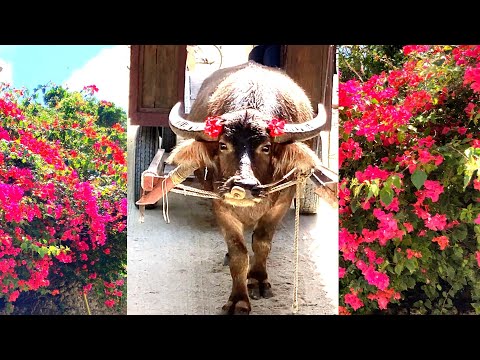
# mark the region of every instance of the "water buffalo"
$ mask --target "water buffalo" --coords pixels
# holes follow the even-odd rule
[[[318,135],[326,121],[325,112],[320,105],[316,118],[307,94],[283,70],[267,67],[251,61],[244,64],[229,68],[218,70],[204,81],[186,120],[183,115],[180,103],[173,107],[169,116],[170,127],[178,135],[186,139],[178,144],[167,159],[168,163],[189,165],[197,169],[194,173],[205,189],[217,193],[222,199],[213,200],[213,211],[228,248],[229,264],[232,281],[232,290],[227,302],[222,308],[225,314],[248,314],[251,310],[250,298],[271,297],[272,293],[266,264],[275,230],[289,208],[295,193],[295,185],[277,192],[269,193],[266,185],[277,182],[295,167],[300,172],[307,173],[321,164],[314,151],[302,142]],[[252,245],[254,255],[250,264],[244,234],[244,230],[253,230]]]

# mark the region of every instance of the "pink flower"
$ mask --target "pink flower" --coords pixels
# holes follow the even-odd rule
[[[474,221],[475,224],[480,224],[480,212],[477,217]]]
[[[356,294],[348,293],[350,294],[346,294],[344,298],[345,299],[345,303],[351,306],[355,311],[360,308],[364,306],[364,304],[361,299],[358,298]]]
[[[384,208],[386,209],[386,210],[398,212],[399,210],[399,202],[397,197],[394,197],[390,204]],[[382,205],[384,205],[383,203],[382,201]]]
[[[69,253],[68,255],[64,252],[60,252],[56,257],[60,262],[67,263],[71,263],[73,260],[71,255]]]
[[[475,114],[475,110],[474,112],[475,106],[475,104],[471,103],[469,103],[465,109],[464,109],[470,120]]]
[[[475,68],[469,67],[465,70],[463,85],[471,84],[471,88],[476,92],[480,93],[480,67]]]
[[[363,210],[369,210],[371,207],[370,201],[365,201],[361,206]]]
[[[339,155],[339,166],[342,166],[343,162],[347,159],[352,158],[352,159],[357,160],[361,158],[363,151],[358,142],[354,141],[351,137],[346,141],[341,143],[339,150],[340,154]]]
[[[15,291],[11,293],[8,299],[9,302],[15,302],[19,296],[20,292],[17,290],[15,290]]]
[[[404,55],[408,55],[414,52],[420,53],[428,51],[430,48],[430,46],[428,45],[407,45],[403,47],[403,51]]]
[[[437,214],[432,217],[427,219],[425,222],[425,226],[430,229],[435,231],[440,230],[444,230],[445,227],[447,223],[446,216],[447,215],[443,215]]]
[[[343,278],[345,275],[346,269],[342,267],[339,267],[339,278]]]
[[[358,170],[355,174],[355,176],[358,180],[361,183],[367,180],[370,181],[376,179],[386,180],[390,175],[389,171],[382,170],[376,166],[368,165],[366,169],[362,172]]]
[[[480,190],[480,181],[478,179],[474,179],[473,181],[474,189],[479,190]]]
[[[274,119],[271,119],[268,125],[269,134],[273,137],[278,136],[283,134],[284,132],[285,121],[281,119],[276,118],[272,118]]]
[[[105,305],[110,308],[111,308],[115,305],[115,301],[111,299],[105,301]]]
[[[90,85],[88,86],[84,86],[83,90],[86,90],[92,93],[92,94],[99,91],[98,87],[95,85]]]
[[[363,272],[365,278],[370,285],[374,285],[375,286],[381,290],[385,290],[388,287],[389,283],[389,276],[384,273],[379,272],[374,270],[373,266],[369,266],[365,272]]]
[[[480,268],[480,251],[476,251],[475,256],[476,256],[477,264]]]
[[[437,202],[439,198],[439,195],[443,193],[444,189],[440,182],[431,180],[425,180],[424,185],[424,186],[426,190],[424,192],[427,197],[431,198],[432,202]]]

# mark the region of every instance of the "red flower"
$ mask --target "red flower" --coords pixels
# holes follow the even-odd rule
[[[340,306],[339,307],[339,315],[351,315],[351,314],[346,307]]]
[[[110,308],[111,308],[115,305],[115,301],[111,299],[110,300],[106,300],[105,303],[106,306]]]
[[[412,232],[414,229],[412,225],[413,224],[411,224],[407,222],[403,223],[403,224],[405,227],[408,233]]]
[[[412,257],[421,258],[422,256],[421,252],[419,251],[412,250],[407,248],[406,251],[407,255],[407,259],[411,259]]]
[[[18,290],[16,290],[10,294],[8,301],[11,302],[15,302],[17,299],[20,293]]]
[[[449,239],[445,236],[440,236],[438,237],[434,237],[432,240],[432,242],[437,242],[439,245],[441,250],[444,250],[449,244]]]
[[[282,135],[284,132],[285,121],[277,118],[272,118],[268,125],[268,129],[271,137],[272,135],[273,137]]]
[[[214,116],[216,117],[207,117],[205,123],[205,127],[204,132],[209,136],[213,138],[217,138],[223,130],[223,126],[222,121],[220,117]]]

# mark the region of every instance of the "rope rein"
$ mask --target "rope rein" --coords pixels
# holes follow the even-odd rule
[[[294,269],[292,314],[297,314],[299,309],[298,300],[298,279],[299,257],[299,243],[300,207],[300,203],[303,191],[307,180],[313,172],[313,170],[309,173],[304,173],[298,172],[296,178],[282,183],[298,170],[294,168],[279,180],[269,184],[259,186],[264,189],[270,188],[266,193],[268,194],[280,191],[291,186],[296,185],[296,192],[295,196],[296,200],[295,212],[294,245]],[[181,194],[185,196],[194,196],[203,198],[222,199],[219,195],[213,192],[204,190],[181,184],[182,181],[187,178],[189,174],[180,174],[176,171],[178,168],[169,173],[167,177],[148,172],[151,177],[162,178],[161,184],[162,190],[162,210],[164,219],[166,223],[170,223],[168,211],[168,193],[166,190],[166,181],[169,176],[176,186],[169,191]],[[143,222],[144,216],[144,210],[145,206],[140,206],[140,221]],[[142,189],[143,187],[143,173],[142,175]]]

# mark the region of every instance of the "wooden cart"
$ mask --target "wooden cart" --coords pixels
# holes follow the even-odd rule
[[[129,111],[130,125],[139,125],[135,141],[134,197],[137,201],[141,195],[141,179],[143,171],[150,167],[155,156],[161,147],[167,154],[176,145],[176,137],[167,124],[169,111],[176,102],[184,100],[187,49],[187,45],[131,45]],[[282,68],[306,91],[315,110],[319,102],[324,104],[327,114],[327,130],[311,142],[311,146],[317,153],[326,167],[336,173],[337,152],[338,140],[336,134],[331,134],[332,122],[332,107],[333,83],[335,68],[335,45],[283,45],[281,53]],[[317,213],[318,198],[315,192],[316,185],[308,183],[305,190],[305,197],[300,205],[302,213]],[[330,185],[330,191],[336,195],[336,187]]]

